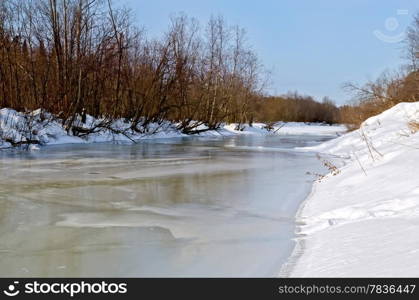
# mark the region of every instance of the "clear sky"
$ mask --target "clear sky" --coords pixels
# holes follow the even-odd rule
[[[138,23],[143,26],[151,36],[157,36],[167,29],[169,16],[180,11],[205,23],[211,15],[222,15],[232,25],[237,24],[246,29],[249,41],[258,54],[266,68],[272,71],[272,78],[269,90],[270,94],[283,94],[289,91],[297,90],[302,93],[312,95],[319,99],[325,96],[329,96],[338,103],[343,103],[351,97],[341,89],[342,83],[349,81],[361,83],[374,78],[386,70],[396,69],[403,61],[401,53],[402,43],[397,43],[413,16],[419,9],[419,0],[411,0],[271,0],[114,0],[123,3],[134,11]]]

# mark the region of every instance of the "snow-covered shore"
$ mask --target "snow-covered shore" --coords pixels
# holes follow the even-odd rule
[[[310,124],[290,122],[286,123],[279,122],[275,124],[271,130],[267,130],[265,124],[261,123],[254,123],[251,128],[248,124],[240,126],[242,130],[237,130],[237,124],[226,124],[222,126],[217,130],[204,131],[195,135],[187,135],[177,129],[177,125],[169,122],[164,122],[160,124],[154,123],[148,125],[147,129],[141,128],[137,131],[130,130],[131,124],[121,119],[106,124],[107,128],[102,126],[103,120],[98,120],[88,115],[84,123],[80,120],[76,120],[76,125],[82,129],[91,130],[93,127],[93,133],[84,136],[76,136],[66,131],[59,119],[52,118],[50,114],[37,110],[29,114],[20,113],[13,110],[4,108],[0,110],[0,149],[7,149],[13,146],[11,141],[25,145],[30,144],[29,148],[34,150],[39,148],[39,145],[46,145],[92,143],[103,142],[134,142],[146,139],[154,139],[171,138],[193,136],[199,136],[203,137],[241,135],[251,134],[256,135],[285,134],[308,134],[334,136],[339,135],[346,130],[345,126],[340,125]],[[195,129],[200,131],[206,128],[203,124]]]
[[[303,149],[343,157],[344,165],[339,167],[339,174],[334,176],[330,174],[314,185],[312,193],[302,206],[297,216],[300,223],[297,240],[298,244],[291,259],[281,275],[295,277],[419,277],[419,125],[419,102],[399,104],[387,111],[364,122],[360,129],[315,147]]]

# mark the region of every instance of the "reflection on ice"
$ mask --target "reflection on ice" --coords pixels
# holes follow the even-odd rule
[[[0,161],[0,276],[275,276],[293,249],[294,215],[300,203],[309,192],[312,179],[306,172],[322,172],[321,165],[312,154],[293,151],[292,148],[320,142],[327,137],[305,136],[272,136],[264,137],[251,136],[213,139],[178,139],[129,145],[111,145],[107,144],[52,146],[35,153],[10,152],[1,154]]]

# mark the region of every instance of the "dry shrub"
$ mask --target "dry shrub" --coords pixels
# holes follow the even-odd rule
[[[411,121],[410,123],[409,121],[409,125],[408,123],[410,129],[412,133],[415,133],[419,131],[419,122],[417,121]]]

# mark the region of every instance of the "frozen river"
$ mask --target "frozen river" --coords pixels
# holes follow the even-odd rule
[[[177,139],[144,142],[134,145],[114,145],[106,144],[50,146],[34,152],[0,152],[0,277],[59,276],[71,277],[88,276],[105,277],[122,276],[211,276],[277,276],[281,267],[292,252],[295,225],[294,216],[299,206],[310,191],[313,179],[307,172],[326,173],[320,162],[313,154],[293,151],[292,148],[316,144],[328,138],[319,136],[247,136],[210,139],[199,138]]]

